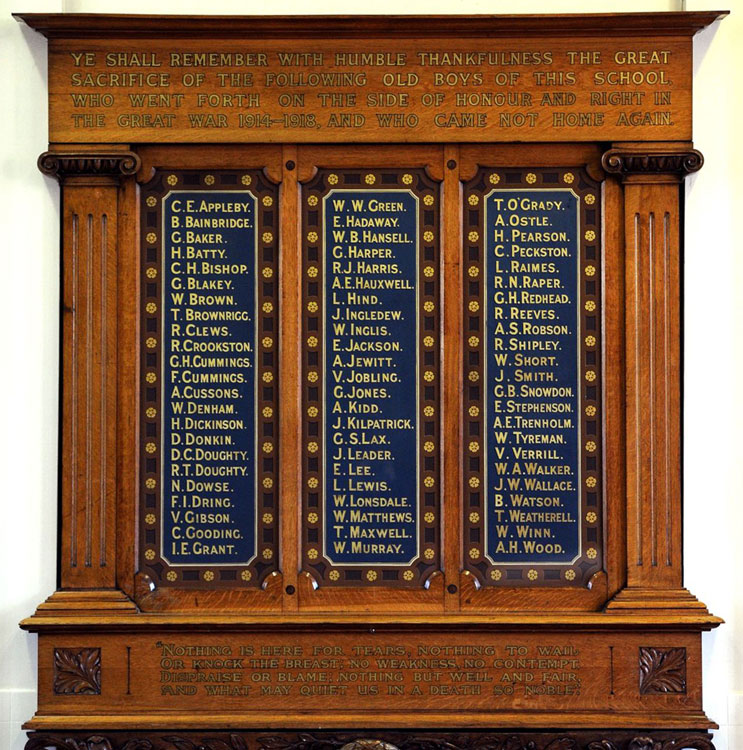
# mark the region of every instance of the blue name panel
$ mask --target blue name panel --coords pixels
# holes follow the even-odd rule
[[[418,199],[408,190],[332,190],[324,199],[324,284],[322,321],[324,341],[324,424],[323,428],[325,557],[337,565],[408,565],[418,554],[419,525],[418,382],[418,268],[419,258]]]
[[[164,246],[162,316],[163,343],[162,434],[162,520],[161,557],[171,565],[246,565],[256,554],[256,250],[256,198],[248,191],[173,191],[163,199]]]
[[[496,190],[485,196],[485,401],[486,553],[493,563],[569,564],[580,555],[580,369],[578,339],[579,218],[577,197],[571,190]]]

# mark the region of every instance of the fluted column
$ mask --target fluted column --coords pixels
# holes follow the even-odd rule
[[[641,148],[615,148],[603,154],[603,169],[621,178],[624,195],[625,277],[625,394],[627,559],[626,586],[608,606],[612,609],[705,609],[682,585],[681,406],[681,233],[680,229],[681,189],[684,176],[701,168],[704,159],[697,150],[655,150],[646,145]]]
[[[50,611],[110,608],[125,609],[131,606],[116,587],[117,417],[117,360],[120,355],[117,345],[117,261],[119,179],[136,171],[140,160],[134,153],[113,151],[84,153],[43,153],[38,160],[42,173],[59,178],[62,188],[62,274],[61,305],[62,367],[60,454],[60,512],[59,591],[39,607],[39,614]]]

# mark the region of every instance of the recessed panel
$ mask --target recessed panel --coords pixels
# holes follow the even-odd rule
[[[142,408],[142,477],[141,558],[149,576],[163,585],[257,585],[276,564],[277,404],[277,268],[276,188],[257,172],[171,172],[158,172],[142,192]]]
[[[467,567],[488,584],[537,586],[577,584],[588,579],[600,566],[601,453],[600,448],[600,233],[598,185],[581,170],[483,170],[466,186],[465,231],[465,334],[463,344],[465,394],[464,433],[465,556]]]
[[[303,346],[304,470],[303,564],[316,580],[337,585],[422,585],[438,561],[439,408],[438,265],[439,226],[438,189],[421,170],[329,170],[321,170],[303,190],[304,306]]]

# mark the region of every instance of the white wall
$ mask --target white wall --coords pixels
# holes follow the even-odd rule
[[[395,13],[602,12],[681,9],[684,0],[625,0],[621,3],[583,0],[412,0],[395,0],[319,0],[313,4],[292,0],[274,0],[270,5],[254,0],[161,0],[156,6],[149,0],[27,0],[0,0],[0,86],[4,104],[0,120],[0,351],[4,355],[0,373],[0,679],[0,749],[22,750],[24,739],[19,727],[35,710],[35,638],[20,631],[16,623],[53,591],[55,584],[59,230],[57,184],[35,170],[35,159],[46,148],[46,44],[43,38],[9,18],[9,11],[173,13],[213,13]],[[743,1],[685,0],[687,10],[732,8],[734,15],[695,38],[695,143],[706,156],[705,169],[687,182],[686,248],[685,405],[685,541],[686,585],[728,623],[705,639],[705,709],[721,726],[715,741],[720,750],[743,748],[743,564],[743,504],[739,500],[743,486],[743,352],[743,293],[743,252],[733,223],[743,205],[743,166],[743,125],[743,53]]]
[[[36,638],[18,630],[17,621],[29,614],[56,586],[56,489],[58,337],[58,188],[35,171],[34,163],[47,141],[46,88],[46,40],[11,19],[6,1],[0,0],[0,83],[4,104],[0,118],[0,327],[0,545],[0,748],[22,749],[20,726],[35,709]],[[23,9],[47,12],[61,11],[61,1],[31,0]]]
[[[738,175],[743,167],[743,143],[740,138],[743,88],[740,74],[735,72],[743,60],[739,40],[743,31],[743,1],[733,0],[731,16],[695,38],[694,141],[707,160],[704,168],[686,184],[685,355],[684,473],[685,507],[685,582],[726,624],[704,638],[705,660],[705,710],[722,726],[715,740],[719,748],[743,749],[743,584],[743,549],[739,539],[743,526],[743,505],[739,502],[743,483],[743,389],[743,295],[735,292],[743,286],[743,257],[739,233],[734,225],[743,200],[743,189]],[[686,10],[707,10],[721,7],[711,0],[687,0]]]

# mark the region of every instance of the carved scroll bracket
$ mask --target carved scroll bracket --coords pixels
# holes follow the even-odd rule
[[[704,159],[702,153],[695,149],[688,149],[681,151],[667,150],[613,148],[604,153],[602,157],[602,166],[607,173],[619,175],[623,181],[630,180],[655,181],[659,178],[663,181],[681,181],[686,175],[699,171],[703,165]]]
[[[78,178],[85,179],[97,178],[95,181],[111,184],[119,182],[122,177],[134,175],[139,169],[141,165],[141,159],[136,153],[129,151],[54,152],[48,151],[40,155],[37,162],[40,171],[47,176],[55,177],[63,184],[69,180]]]

